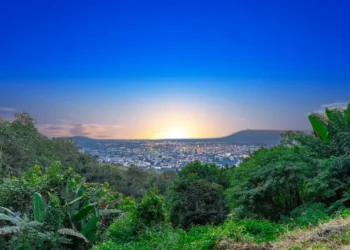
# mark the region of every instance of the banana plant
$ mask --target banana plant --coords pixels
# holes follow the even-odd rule
[[[0,235],[15,234],[20,232],[24,230],[25,228],[30,227],[35,228],[41,225],[41,223],[36,221],[30,221],[26,218],[22,219],[9,209],[4,207],[0,207],[0,221],[5,221],[12,224],[8,226],[4,226],[0,228]]]
[[[44,205],[41,194],[37,193],[34,193],[33,197],[34,209],[34,219],[39,222],[42,222],[44,218]]]
[[[42,198],[41,194],[37,193],[34,193],[33,197],[34,211],[34,216],[35,222],[42,224],[44,220],[45,216],[45,211],[46,209],[44,200]],[[63,235],[65,235],[74,236],[84,240],[87,244],[90,241],[82,234],[74,229],[66,228],[62,228],[57,231],[57,232]],[[55,199],[58,198],[49,193],[49,199]]]
[[[121,211],[117,209],[99,209],[97,202],[91,202],[87,194],[85,194],[84,180],[76,186],[73,182],[68,182],[67,186],[60,198],[50,193],[48,195],[48,199],[52,199],[56,204],[60,204],[63,199],[65,208],[65,209],[69,218],[70,227],[66,228],[61,228],[57,230],[58,233],[65,236],[72,236],[77,237],[83,240],[87,243],[95,241],[101,218],[109,214],[121,214]],[[13,225],[0,228],[0,235],[19,233],[27,227],[37,227],[43,225],[45,222],[45,216],[47,208],[47,204],[39,193],[33,193],[33,203],[34,221],[29,221],[26,219],[22,219],[10,210],[6,208],[0,207],[0,221],[6,221],[13,224]]]
[[[325,113],[325,117],[318,116],[312,113],[309,117],[309,119],[316,136],[320,138],[324,143],[329,143],[331,138],[335,131],[346,131],[350,130],[350,102],[345,110],[340,109],[330,109],[326,108]]]
[[[121,211],[117,209],[99,209],[96,201],[92,201],[85,192],[85,179],[83,179],[78,185],[74,182],[68,182],[66,188],[61,194],[61,196],[64,200],[71,226],[72,229],[79,232],[87,238],[90,242],[94,242],[96,239],[97,232],[99,228],[99,224],[102,216],[109,214],[121,214]],[[99,196],[95,197],[95,200],[98,200]]]
[[[318,117],[314,115],[310,115],[309,118],[309,120],[311,124],[315,134],[318,137],[325,143],[327,143],[329,140],[329,132],[325,123]]]

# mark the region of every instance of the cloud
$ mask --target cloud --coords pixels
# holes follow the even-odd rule
[[[118,125],[93,124],[80,124],[61,123],[57,124],[39,124],[38,127],[39,131],[46,135],[50,137],[57,137],[84,136],[93,138],[110,139],[117,138],[121,138],[122,136],[121,132],[122,126]]]
[[[0,107],[0,111],[7,112],[16,112],[17,110],[15,108],[5,107]]]
[[[312,113],[317,113],[324,114],[326,108],[331,109],[346,109],[348,105],[348,103],[346,102],[334,102],[336,103],[325,104],[321,105],[321,107],[319,109],[309,113],[306,114],[309,115]]]
[[[348,103],[344,102],[339,102],[335,103],[327,104],[322,105],[322,108],[326,109],[325,108],[333,109],[338,108],[342,109],[346,109],[348,105]]]
[[[69,120],[63,119],[56,119],[57,122],[63,124],[61,123],[65,124],[69,124],[73,123]]]

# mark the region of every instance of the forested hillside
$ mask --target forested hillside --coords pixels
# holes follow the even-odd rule
[[[0,249],[93,249],[97,250],[128,249],[337,249],[350,245],[349,211],[350,203],[350,103],[346,110],[327,109],[324,114],[312,114],[309,119],[315,134],[304,134],[300,132],[289,132],[283,135],[281,143],[269,149],[263,148],[255,152],[237,168],[219,168],[212,164],[194,162],[183,168],[174,180],[160,172],[146,171],[136,167],[126,168],[98,163],[94,157],[82,153],[70,139],[50,139],[40,134],[35,127],[35,121],[25,113],[17,114],[13,122],[0,121],[0,166],[1,170],[0,193]]]

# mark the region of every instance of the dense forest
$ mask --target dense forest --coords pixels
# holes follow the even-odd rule
[[[350,244],[350,140],[350,103],[347,109],[326,109],[324,114],[311,114],[309,118],[314,134],[289,131],[282,135],[281,143],[271,148],[262,148],[255,152],[238,167],[219,168],[213,164],[193,162],[177,173],[165,173],[133,167],[128,168],[99,162],[94,156],[82,153],[72,140],[67,138],[48,138],[38,132],[35,125],[35,120],[25,113],[16,114],[13,121],[0,120],[0,249],[90,249],[101,250],[124,249],[339,249]]]

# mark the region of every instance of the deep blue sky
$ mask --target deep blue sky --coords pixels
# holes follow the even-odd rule
[[[289,1],[285,0],[197,1],[190,0],[134,1],[34,1],[1,0],[0,5],[0,114],[8,118],[16,111],[27,111],[38,120],[40,130],[49,135],[86,135],[96,137],[141,138],[153,138],[177,136],[196,137],[224,135],[245,128],[308,129],[307,114],[318,109],[323,105],[350,101],[350,1]]]

